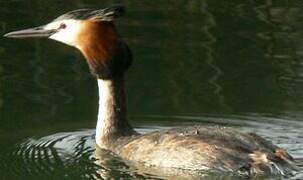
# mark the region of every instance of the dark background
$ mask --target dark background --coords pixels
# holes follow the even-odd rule
[[[246,116],[268,116],[282,119],[302,122],[303,88],[303,43],[303,25],[302,2],[285,0],[274,1],[268,0],[235,0],[231,1],[213,0],[139,0],[125,1],[92,0],[88,1],[78,0],[54,0],[50,1],[32,0],[0,0],[0,35],[12,31],[45,24],[67,11],[82,8],[102,8],[114,3],[122,3],[128,7],[127,16],[117,20],[118,30],[128,43],[134,55],[134,62],[127,76],[128,107],[130,120],[136,123],[149,123],[150,117],[162,117],[155,120],[176,123],[177,119],[163,117],[181,116],[192,116],[196,117],[211,116],[221,117],[237,115]],[[50,40],[20,40],[0,38],[0,146],[7,148],[20,141],[29,137],[41,136],[63,131],[69,131],[81,128],[94,128],[96,123],[98,94],[96,81],[90,73],[83,57],[76,49]],[[191,120],[182,119],[182,122]]]
[[[128,8],[127,16],[118,20],[117,25],[120,32],[132,49],[134,56],[134,62],[128,74],[127,85],[129,112],[130,116],[155,114],[168,115],[213,113],[214,114],[261,113],[267,113],[275,115],[285,114],[302,116],[302,90],[301,65],[302,47],[301,43],[303,18],[299,4],[294,4],[287,1],[280,1],[276,3],[269,1],[235,1],[231,2],[211,1],[158,1],[89,1],[90,3],[82,1],[1,1],[0,8],[0,22],[2,34],[11,31],[39,25],[47,23],[57,16],[69,10],[87,7],[96,8],[119,2],[125,4]],[[19,127],[45,126],[73,122],[93,122],[96,116],[97,104],[97,88],[95,80],[90,74],[84,59],[76,49],[67,46],[50,40],[17,40],[1,38],[0,57],[0,114],[3,129],[13,129]]]

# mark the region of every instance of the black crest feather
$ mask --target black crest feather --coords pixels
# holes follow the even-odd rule
[[[119,17],[123,16],[125,14],[126,10],[126,8],[122,5],[114,5],[104,9],[81,9],[68,12],[60,16],[53,21],[57,21],[67,19],[84,20],[93,19],[91,20],[102,21],[112,21]]]

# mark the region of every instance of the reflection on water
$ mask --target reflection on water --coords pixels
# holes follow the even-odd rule
[[[97,179],[117,177],[130,178],[153,178],[157,179],[170,178],[177,176],[180,178],[195,178],[199,177],[220,178],[235,177],[231,174],[214,174],[203,172],[193,172],[170,169],[164,169],[148,168],[138,164],[134,164],[124,161],[110,152],[99,149],[95,150],[94,136],[95,130],[82,130],[63,133],[58,133],[40,138],[30,138],[16,145],[11,152],[8,152],[3,160],[8,161],[13,159],[14,163],[8,164],[3,166],[7,171],[2,172],[2,176],[9,179],[13,177],[17,179],[27,178],[34,179],[48,179],[64,177],[74,179]],[[256,132],[271,141],[283,148],[287,149],[293,155],[295,159],[301,159],[299,163],[303,164],[302,158],[303,156],[303,142],[302,133],[303,125],[295,121],[286,121],[283,119],[269,117],[255,116],[233,116],[225,117],[205,116],[201,117],[189,116],[148,116],[140,118],[148,119],[158,126],[145,125],[138,125],[137,130],[141,133],[147,133],[151,131],[178,126],[183,126],[192,125],[189,123],[181,123],[189,120],[196,121],[205,125],[217,124],[230,126],[246,132]],[[161,120],[162,119],[175,119],[181,122],[172,124]],[[303,178],[303,174],[299,172],[295,177],[298,178]],[[259,121],[263,121],[262,125]]]
[[[176,1],[168,0],[141,1],[137,0],[122,0],[128,7],[128,15],[117,22],[119,30],[129,43],[134,55],[134,62],[127,77],[128,101],[130,119],[138,124],[139,129],[145,132],[156,129],[197,123],[218,124],[226,126],[234,126],[244,131],[254,131],[285,148],[297,158],[303,158],[302,136],[303,98],[303,66],[302,59],[303,19],[301,3],[286,0],[242,1],[238,0],[226,2],[215,0]],[[132,168],[116,157],[112,157],[105,163],[94,163],[108,159],[103,157],[95,162],[93,139],[94,130],[74,131],[83,128],[94,128],[97,110],[97,89],[95,80],[90,74],[81,54],[74,49],[51,41],[35,40],[23,41],[0,38],[0,175],[12,179],[40,179],[46,177],[63,177],[76,179],[97,178],[103,175],[112,177],[139,178],[149,177],[160,178]],[[53,18],[69,10],[87,7],[98,7],[116,2],[111,0],[85,2],[81,0],[52,1],[26,0],[13,1],[0,1],[0,30],[2,34],[9,31],[44,24]],[[210,117],[202,114],[216,114]],[[158,116],[148,116],[155,113]]]

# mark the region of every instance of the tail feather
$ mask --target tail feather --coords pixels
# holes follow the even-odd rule
[[[276,154],[275,152],[274,156],[269,156],[268,154],[258,151],[256,151],[249,155],[249,157],[251,161],[249,168],[249,173],[252,174],[276,174],[283,175],[283,176],[292,174],[299,169],[297,167],[292,160],[292,157],[287,154],[284,150],[280,149],[276,149]]]

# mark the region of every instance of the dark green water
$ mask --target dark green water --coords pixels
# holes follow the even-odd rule
[[[267,0],[259,1],[249,0],[245,1],[235,0],[229,2],[216,0],[160,0],[104,1],[96,0],[87,2],[80,0],[50,1],[28,0],[0,0],[0,30],[1,34],[11,31],[44,24],[68,10],[91,7],[96,8],[119,2],[125,4],[128,9],[127,17],[118,20],[117,27],[130,46],[134,55],[134,62],[128,73],[127,86],[129,119],[140,132],[147,132],[157,129],[194,124],[216,124],[236,127],[244,131],[256,132],[287,150],[296,158],[303,158],[303,13],[303,4],[299,1],[280,0],[276,1]],[[50,40],[19,40],[0,38],[0,179],[97,179],[103,177],[118,179],[122,177],[126,179],[165,178],[159,175],[151,175],[127,165],[117,158],[102,154],[100,160],[95,161],[94,143],[93,139],[97,113],[97,87],[96,82],[89,72],[85,60],[77,50]],[[295,178],[303,178],[303,173],[299,172]]]

